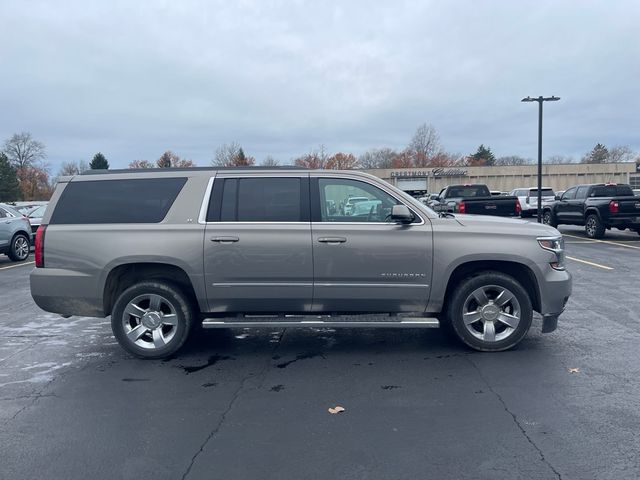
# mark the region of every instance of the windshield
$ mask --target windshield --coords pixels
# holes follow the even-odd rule
[[[38,218],[43,217],[44,214],[47,206],[46,205],[42,205],[31,212],[28,216],[34,218]]]

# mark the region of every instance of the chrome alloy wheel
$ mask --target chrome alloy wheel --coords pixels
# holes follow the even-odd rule
[[[521,320],[521,306],[513,293],[504,287],[496,285],[487,285],[474,290],[465,300],[463,308],[463,319],[466,329],[475,337],[486,342],[496,342],[506,339],[514,332]]]
[[[595,217],[594,216],[590,216],[587,220],[586,225],[586,230],[587,236],[591,237],[589,238],[595,237],[597,228],[597,221]]]
[[[132,343],[142,348],[149,349],[157,349],[166,346],[175,336],[178,324],[177,309],[170,301],[158,294],[144,294],[136,297],[127,304],[122,315],[122,323],[127,339]]]
[[[30,248],[28,240],[23,236],[18,236],[15,240],[14,247],[15,254],[19,261],[26,259],[28,257]]]

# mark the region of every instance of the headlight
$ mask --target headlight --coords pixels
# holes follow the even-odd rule
[[[541,237],[537,239],[537,240],[541,248],[552,252],[555,254],[556,258],[554,262],[550,262],[550,266],[556,270],[565,270],[564,241],[562,237]]]

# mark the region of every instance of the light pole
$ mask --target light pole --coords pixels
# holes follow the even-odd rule
[[[533,97],[528,97],[521,99],[522,102],[539,102],[539,114],[538,137],[538,163],[537,208],[537,219],[538,223],[542,223],[542,196],[541,192],[542,188],[542,129],[543,107],[543,102],[548,101],[556,101],[560,100],[560,97],[550,96],[552,97],[545,97],[541,96],[532,98]]]

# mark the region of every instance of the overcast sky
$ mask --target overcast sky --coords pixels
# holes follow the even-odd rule
[[[447,151],[468,154],[484,142],[498,155],[536,156],[537,104],[520,103],[522,96],[557,95],[563,100],[545,104],[544,155],[572,155],[577,158],[600,141],[608,146],[627,145],[640,151],[640,113],[638,92],[640,83],[640,1],[472,1],[404,2],[342,1],[338,2],[272,1],[45,2],[0,0],[0,140],[23,130],[45,143],[53,174],[64,160],[89,160],[97,150],[104,153],[113,167],[125,167],[133,159],[155,160],[168,148],[202,166],[209,164],[219,144],[237,141],[260,162],[268,154],[284,163],[323,144],[328,152],[344,151],[359,154],[376,147],[405,148],[419,123],[433,123]]]

